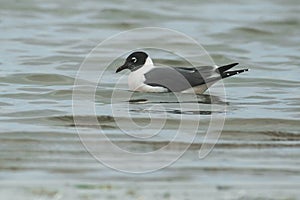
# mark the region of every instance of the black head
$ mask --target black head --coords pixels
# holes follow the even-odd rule
[[[116,74],[117,73],[125,69],[130,69],[128,70],[134,71],[138,69],[144,65],[148,56],[145,52],[139,51],[140,52],[135,52],[129,55],[126,59],[125,63],[116,70]]]

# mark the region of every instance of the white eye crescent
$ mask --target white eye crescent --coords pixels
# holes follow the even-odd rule
[[[137,58],[136,57],[132,57],[131,61],[132,60],[135,64],[137,62]]]

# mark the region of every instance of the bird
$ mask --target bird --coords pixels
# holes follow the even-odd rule
[[[137,51],[130,54],[126,59],[124,64],[116,69],[116,73],[123,71],[121,70],[129,69],[130,73],[128,76],[128,86],[131,91],[148,92],[172,92],[191,93],[200,94],[204,93],[207,89],[219,80],[239,74],[247,71],[250,69],[243,69],[231,71],[228,71],[240,63],[233,63],[221,66],[210,66],[188,67],[177,67],[155,66],[151,58],[146,52],[142,51]]]

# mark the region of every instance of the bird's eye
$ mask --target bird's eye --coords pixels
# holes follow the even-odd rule
[[[135,63],[137,62],[137,58],[136,57],[132,57],[132,59],[130,59],[134,62],[132,63]]]

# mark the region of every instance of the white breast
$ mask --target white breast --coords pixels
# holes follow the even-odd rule
[[[144,74],[155,67],[152,62],[151,58],[148,57],[145,62],[144,66],[135,71],[131,72],[128,77],[128,83],[129,89],[133,91],[152,92],[165,92],[169,91],[165,88],[163,87],[155,87],[144,84],[145,78]]]

